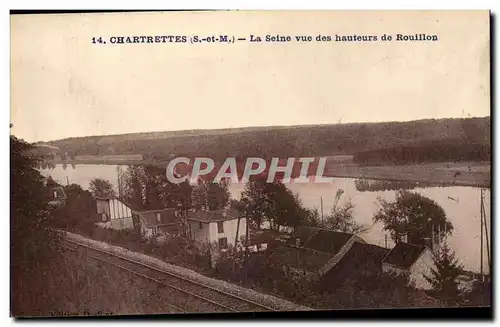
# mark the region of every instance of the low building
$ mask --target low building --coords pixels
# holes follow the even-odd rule
[[[285,244],[274,249],[269,254],[268,261],[271,265],[284,270],[285,272],[300,276],[305,276],[309,279],[319,279],[338,264],[356,242],[365,243],[359,236],[349,233],[340,232],[326,229],[311,227],[301,227],[291,235]]]
[[[220,249],[225,249],[231,246],[236,246],[236,243],[243,243],[246,234],[246,218],[240,216],[236,210],[224,210],[208,211],[202,210],[188,213],[186,218],[187,224],[187,233],[190,238],[200,245],[215,245]],[[236,241],[237,233],[238,235],[238,240]]]
[[[98,221],[97,225],[104,228],[109,228],[117,230],[129,229],[130,230],[134,229],[133,219],[132,214],[132,209],[126,204],[117,198],[115,197],[104,198],[102,197],[95,197],[97,213],[98,217]]]
[[[66,205],[67,197],[65,193],[64,188],[61,186],[51,186],[53,187],[48,187],[48,192],[49,204],[55,206],[64,206]]]
[[[142,236],[148,238],[163,235],[176,236],[182,231],[182,225],[181,220],[175,209],[171,208],[165,208],[167,209],[143,211],[133,211],[132,213],[134,224],[134,228],[139,231]]]
[[[355,280],[372,281],[376,278],[383,272],[382,267],[382,261],[390,251],[389,249],[372,244],[357,242],[355,242],[344,257],[329,271],[322,277],[322,284],[325,289],[334,290],[342,285],[347,279]]]
[[[398,242],[382,261],[382,268],[385,273],[389,273],[404,276],[408,279],[409,283],[414,285],[415,288],[427,290],[432,287],[428,281],[423,276],[430,276],[431,271],[434,267],[431,248],[423,245],[419,245],[403,242]]]

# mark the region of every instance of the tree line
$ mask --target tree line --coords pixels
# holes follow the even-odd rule
[[[423,142],[416,144],[388,147],[360,152],[355,153],[353,157],[353,162],[358,164],[367,165],[400,164],[418,164],[436,162],[480,161],[487,161],[491,160],[491,144],[472,143],[450,140],[445,141],[433,141]]]
[[[79,155],[128,154],[142,154],[146,160],[161,161],[169,161],[172,155],[188,157],[206,156],[222,163],[227,157],[239,157],[244,158],[253,156],[265,158],[278,157],[326,156],[358,153],[358,160],[363,163],[367,155],[374,155],[376,160],[400,160],[399,156],[389,154],[393,152],[409,155],[409,160],[458,160],[469,159],[476,160],[475,156],[484,156],[471,150],[467,157],[452,148],[455,143],[459,148],[463,144],[490,145],[490,117],[480,118],[425,120],[406,122],[364,123],[310,126],[276,127],[213,131],[143,133],[126,135],[81,137],[48,142],[50,145],[58,147],[61,154],[67,154],[70,158]],[[396,149],[407,146],[429,147],[430,142],[447,142],[451,144],[444,157],[440,150],[424,152],[418,155],[409,153],[405,150],[394,150],[386,155],[379,149],[392,148]]]

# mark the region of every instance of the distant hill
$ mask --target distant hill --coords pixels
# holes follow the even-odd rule
[[[70,138],[44,143],[59,148],[59,153],[66,153],[70,156],[83,155],[142,154],[145,159],[167,160],[173,156],[207,156],[217,160],[223,160],[229,156],[243,157],[254,156],[267,158],[277,157],[320,156],[365,153],[376,150],[409,146],[440,144],[453,144],[455,148],[465,145],[471,146],[478,145],[489,147],[491,130],[490,117],[482,118],[446,119],[436,119],[405,122],[364,123],[296,126],[256,127],[230,129],[173,131]]]

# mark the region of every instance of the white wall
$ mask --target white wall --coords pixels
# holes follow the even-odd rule
[[[432,254],[430,250],[426,249],[421,255],[417,261],[412,266],[410,270],[410,280],[415,283],[415,287],[418,288],[427,290],[432,288],[432,284],[428,283],[424,276],[431,276],[431,269],[434,268],[434,263],[432,258]]]
[[[238,219],[223,221],[223,233],[218,233],[217,221],[210,223],[210,241],[218,243],[220,238],[227,238],[227,244],[233,246],[235,245],[235,239],[238,226]],[[241,239],[241,236],[244,236],[246,232],[246,219],[241,217],[240,222],[238,235],[238,239]]]
[[[111,220],[115,219],[128,218],[132,217],[132,210],[123,203],[117,199],[103,200],[97,199],[96,201],[97,209],[97,213],[106,213]]]
[[[203,229],[199,228],[200,223],[195,221],[188,221],[190,237],[200,243],[212,243],[214,242],[218,244],[220,238],[227,238],[227,244],[233,246],[235,245],[235,240],[237,227],[238,223],[238,219],[232,219],[234,220],[223,221],[223,233],[218,233],[217,222],[206,223],[202,223]],[[239,228],[238,239],[245,235],[246,229],[246,219],[241,217]]]
[[[127,207],[127,206],[117,199],[110,199],[109,202],[110,219],[116,219],[132,217],[132,213],[131,209]]]

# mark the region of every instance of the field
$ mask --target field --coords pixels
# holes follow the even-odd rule
[[[461,163],[435,163],[415,165],[400,165],[364,166],[353,164],[347,164],[343,165],[337,164],[328,164],[325,170],[325,176],[338,177],[365,178],[368,179],[383,180],[413,181],[427,183],[434,183],[440,185],[474,186],[481,187],[490,187],[491,179],[491,162],[463,162]]]

